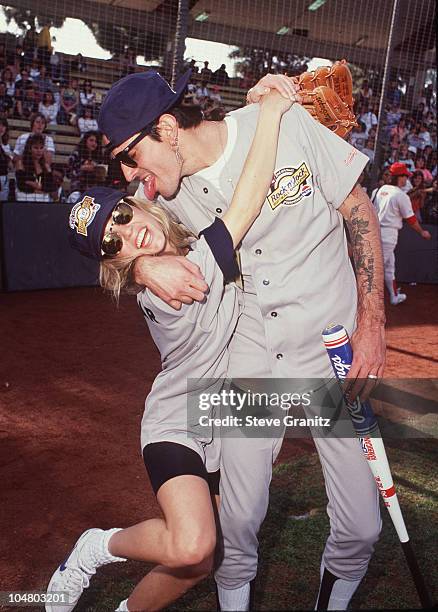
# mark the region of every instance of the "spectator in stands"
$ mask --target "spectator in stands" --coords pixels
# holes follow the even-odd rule
[[[29,73],[32,80],[38,79],[40,76],[40,65],[37,59],[33,59]]]
[[[190,69],[192,73],[192,75],[197,74],[199,73],[199,69],[196,65],[196,60],[192,58],[188,64],[186,64],[186,69]]]
[[[431,136],[428,130],[427,124],[423,122],[420,126],[418,134],[419,138],[423,141],[423,144],[422,149],[423,149],[427,146],[431,146]]]
[[[23,48],[21,44],[17,44],[15,48],[15,53],[11,59],[11,64],[9,64],[14,75],[14,76],[19,75],[21,71],[24,66],[24,57]]]
[[[365,147],[361,149],[362,153],[363,153],[369,157],[371,163],[373,163],[375,154],[374,147],[374,141],[372,138],[368,138],[366,141]]]
[[[0,201],[7,201],[9,193],[9,183],[8,176],[9,172],[12,168],[12,151],[8,142],[9,140],[9,128],[7,119],[3,117],[0,117],[0,138],[1,142],[0,153]]]
[[[3,70],[2,74],[1,79],[5,84],[6,88],[6,94],[11,97],[13,98],[15,94],[15,80],[12,71],[9,67],[7,67]]]
[[[357,122],[357,126],[354,126],[352,131],[349,137],[349,141],[351,145],[360,150],[365,146],[366,140],[366,126],[362,121],[358,120]]]
[[[387,93],[387,100],[389,104],[399,107],[401,106],[402,92],[399,88],[396,80],[391,80]]]
[[[427,114],[427,110],[426,110],[424,102],[420,102],[417,106],[412,112],[412,116],[417,123],[422,123],[424,119],[424,118]]]
[[[43,137],[46,151],[47,151],[46,156],[50,164],[55,151],[55,145],[52,137],[44,134],[43,133],[47,125],[45,117],[41,114],[37,113],[30,119],[30,133],[21,134],[16,141],[14,151],[14,160],[16,164],[22,156],[28,139],[31,135],[40,135]]]
[[[408,134],[408,130],[406,126],[406,121],[402,116],[397,125],[392,128],[391,133],[391,147],[396,150],[405,140]]]
[[[370,102],[373,95],[373,90],[369,87],[369,83],[367,79],[364,79],[362,83],[362,87],[359,91],[359,104],[369,103]]]
[[[5,118],[11,115],[14,105],[13,99],[6,93],[6,84],[2,81],[0,81],[0,112]]]
[[[426,145],[423,150],[423,157],[425,158],[426,162],[426,166],[430,171],[431,169],[431,155],[433,151],[433,149],[432,145]]]
[[[400,146],[399,150],[398,161],[401,163],[405,164],[409,171],[412,172],[415,170],[415,165],[412,159],[409,157],[408,152],[408,146],[405,142]]]
[[[61,165],[52,165],[52,176],[54,191],[53,189],[52,197],[53,201],[59,203],[66,203],[68,199],[68,193],[66,189],[64,184],[65,174],[65,168]]]
[[[7,58],[5,45],[4,43],[0,43],[0,70],[4,70],[6,68],[7,62]]]
[[[417,148],[417,150],[422,150],[423,146],[423,141],[420,137],[419,134],[419,126],[418,124],[411,128],[407,137],[407,142],[409,146],[413,146]]]
[[[60,107],[58,115],[58,123],[75,125],[77,120],[77,115],[79,108],[80,99],[77,79],[72,78],[67,87],[61,87],[60,98]]]
[[[83,112],[87,106],[93,110],[94,110],[96,103],[96,95],[93,91],[93,86],[91,80],[84,80],[82,87],[82,91],[80,93],[80,101],[81,109]]]
[[[366,130],[366,136],[368,136],[369,131],[372,127],[377,126],[378,121],[376,115],[372,111],[367,104],[363,104],[360,111],[359,120],[365,124]]]
[[[62,64],[61,57],[57,54],[55,49],[53,49],[50,58],[48,71],[50,67],[50,75],[53,80],[59,80],[62,75]]]
[[[51,91],[49,91],[45,93],[44,92],[42,101],[39,104],[38,110],[40,114],[44,116],[48,125],[57,125],[57,116],[59,111],[59,107],[55,100],[54,95]]]
[[[93,131],[94,132],[98,131],[98,124],[96,120],[93,115],[93,109],[89,106],[84,107],[84,115],[78,119],[78,128],[82,137],[87,132]]]
[[[424,157],[422,156],[417,156],[417,158],[415,164],[415,170],[417,170],[421,172],[423,176],[424,180],[427,185],[425,186],[429,186],[433,182],[433,177],[431,173],[426,167],[426,161]]]
[[[213,74],[212,78],[212,82],[222,86],[228,86],[229,84],[229,76],[226,70],[226,65],[222,64],[219,69],[216,70]]]
[[[17,201],[46,202],[52,201],[50,194],[54,191],[54,187],[50,164],[45,147],[45,142],[43,134],[34,134],[28,138],[25,146],[22,159],[17,162],[16,176],[17,186],[16,195]]]
[[[33,115],[38,112],[38,104],[36,96],[35,89],[32,85],[28,85],[24,91],[22,91],[20,97],[16,97],[15,116],[20,119],[29,119]]]
[[[51,80],[47,75],[47,70],[45,65],[41,65],[40,70],[40,74],[35,80],[34,78],[34,83],[41,101],[45,93],[50,91],[50,92],[54,93],[54,86]]]
[[[408,190],[408,195],[411,201],[413,211],[415,215],[420,222],[422,221],[422,214],[421,214],[426,196],[425,190],[426,186],[423,175],[421,171],[417,170],[412,175],[410,178],[412,185],[412,189]]]
[[[431,186],[425,190],[426,194],[423,210],[423,217],[424,223],[438,225],[438,182],[436,178],[435,178]]]
[[[204,61],[204,66],[201,71],[200,74],[202,80],[206,85],[211,81],[212,75],[213,74],[210,68],[209,67],[209,63],[208,61]]]
[[[128,47],[125,52],[121,59],[122,76],[125,76],[129,74],[135,73],[137,65],[137,60],[136,53],[133,49]]]
[[[207,82],[203,79],[201,83],[199,86],[196,91],[196,93],[194,99],[194,104],[199,104],[202,108],[206,102],[206,101],[210,96],[210,92],[207,86]]]
[[[40,64],[44,64],[48,68],[50,64],[50,59],[52,52],[52,42],[50,32],[50,23],[45,23],[43,27],[38,36],[37,43],[37,57]]]
[[[386,123],[385,132],[387,136],[387,140],[390,141],[393,129],[397,127],[400,121],[402,116],[399,107],[393,105],[387,110],[386,115]]]
[[[22,95],[22,92],[34,82],[30,77],[29,72],[27,68],[23,68],[17,76],[15,82],[15,96]]]
[[[87,70],[87,65],[85,60],[81,53],[78,53],[75,58],[71,63],[71,70],[76,72],[85,73]]]
[[[94,130],[83,135],[76,151],[69,158],[68,174],[72,184],[72,190],[81,189],[80,185],[84,186],[83,188],[89,187],[96,184],[96,170],[99,165],[103,164],[103,155],[100,140],[100,134]]]

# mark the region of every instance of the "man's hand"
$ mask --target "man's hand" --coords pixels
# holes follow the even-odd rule
[[[351,340],[353,352],[353,362],[346,380],[346,385],[349,390],[348,394],[353,399],[359,395],[362,401],[368,398],[368,397],[375,387],[379,379],[383,377],[386,359],[386,346],[384,325],[367,326],[364,322],[353,334]],[[369,378],[370,374],[378,378]]]
[[[180,310],[182,303],[191,304],[195,301],[202,302],[209,288],[198,266],[194,264],[182,256],[163,255],[159,257],[143,256],[137,259],[134,266],[134,277],[137,284],[148,288],[159,298],[176,310]]]
[[[295,82],[293,78],[285,75],[279,75],[267,74],[259,80],[257,84],[248,91],[246,98],[247,104],[258,103],[263,95],[269,93],[271,89],[277,90],[283,97],[295,102],[302,103],[302,97],[299,93],[300,89],[299,85]]]

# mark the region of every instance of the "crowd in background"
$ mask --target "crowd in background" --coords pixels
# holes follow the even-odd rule
[[[419,221],[438,224],[437,177],[437,139],[436,96],[431,85],[427,86],[416,101],[414,109],[410,111],[403,110],[403,94],[396,81],[392,81],[389,86],[381,129],[380,140],[383,144],[383,163],[379,168],[379,180],[378,187],[391,182],[389,167],[396,162],[404,163],[412,174],[403,189],[410,197],[414,211]],[[349,135],[349,142],[370,158],[370,169],[374,161],[379,105],[366,79],[356,96],[355,105],[356,117],[358,125]],[[361,184],[373,197],[376,192],[370,184],[370,170],[361,176]]]
[[[33,31],[12,50],[0,43],[0,200],[60,202],[74,203],[81,191],[90,186],[103,184],[124,188],[126,184],[120,169],[112,164],[103,149],[96,119],[100,98],[94,90],[92,81],[87,78],[87,62],[81,54],[69,59],[56,53],[52,46],[48,28],[43,28],[38,35]],[[411,200],[415,213],[420,221],[438,224],[436,98],[431,85],[425,88],[417,100],[414,109],[408,112],[404,108],[403,92],[393,80],[388,91],[380,137],[384,144],[384,163],[379,169],[379,186],[391,180],[387,170],[393,162],[404,162],[412,174],[405,188]],[[192,59],[186,61],[184,68],[193,70],[185,99],[187,103],[200,104],[207,119],[220,120],[226,115],[221,93],[222,88],[231,84],[224,63],[213,71],[208,61],[201,63]],[[367,80],[363,81],[355,97],[355,109],[358,125],[350,134],[349,141],[370,158],[370,169],[374,161],[379,103]],[[78,145],[66,164],[54,164],[55,142],[49,132],[56,132],[58,125],[72,125],[80,138]],[[17,137],[13,150],[9,143],[9,119],[21,119],[29,122],[29,130]],[[119,58],[120,77],[137,71],[136,55],[131,48]],[[369,170],[361,178],[361,184],[372,195]]]

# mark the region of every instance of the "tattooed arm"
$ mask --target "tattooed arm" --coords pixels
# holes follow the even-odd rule
[[[339,209],[346,222],[350,236],[353,254],[358,294],[357,328],[352,337],[352,343],[354,354],[354,359],[348,377],[353,380],[358,379],[356,384],[352,384],[352,395],[356,396],[360,392],[361,399],[365,399],[372,389],[374,385],[373,379],[366,379],[369,374],[375,375],[382,378],[385,362],[385,342],[384,327],[385,323],[384,300],[383,265],[379,223],[374,209],[371,202],[365,192],[360,186],[356,186],[343,203]]]

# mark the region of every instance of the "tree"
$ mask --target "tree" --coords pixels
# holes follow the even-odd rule
[[[236,72],[245,78],[257,80],[267,73],[283,73],[293,76],[307,70],[307,64],[311,58],[307,56],[302,56],[286,52],[277,52],[263,48],[255,48],[247,46],[238,48],[230,53],[229,57],[236,60]]]

